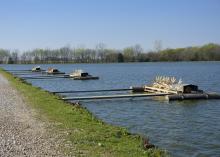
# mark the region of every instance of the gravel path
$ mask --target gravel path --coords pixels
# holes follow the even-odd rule
[[[22,99],[22,98],[18,92],[10,86],[9,82],[0,74],[0,156],[8,157],[15,156],[57,156],[68,156],[61,153],[60,148],[63,143],[64,145],[64,140],[62,139],[62,135],[58,135],[54,133],[50,133],[52,128],[50,122],[43,122],[35,118],[35,114],[34,110],[27,106]]]

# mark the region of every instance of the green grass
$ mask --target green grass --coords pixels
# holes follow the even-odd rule
[[[164,156],[168,156],[166,152],[160,149],[156,149],[144,150],[142,146],[142,138],[138,135],[134,135],[129,133],[126,129],[119,127],[113,126],[105,123],[98,119],[94,116],[86,109],[76,105],[72,105],[61,100],[59,100],[59,97],[41,89],[37,87],[34,87],[20,79],[14,77],[10,74],[0,69],[0,73],[4,75],[11,83],[21,94],[24,98],[26,102],[32,106],[37,112],[37,116],[42,120],[46,120],[52,123],[56,123],[54,130],[59,132],[64,130],[68,132],[64,137],[66,141],[71,141],[74,147],[72,151],[74,152],[76,156],[111,156],[118,157],[122,156],[126,157],[130,156],[134,157],[145,156],[153,156],[157,157]]]

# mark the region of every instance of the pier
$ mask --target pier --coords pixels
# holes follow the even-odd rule
[[[220,94],[212,92],[205,92],[196,85],[188,84],[184,84],[181,80],[177,81],[177,78],[171,77],[157,76],[154,80],[152,84],[139,87],[122,88],[116,89],[107,89],[85,90],[79,90],[73,91],[75,90],[63,91],[54,91],[51,93],[60,95],[62,100],[69,101],[88,100],[111,99],[129,98],[148,97],[160,97],[165,100],[169,101],[182,100],[201,100],[216,99],[220,99]],[[26,80],[37,79],[41,80],[50,79],[67,79],[73,77],[54,68],[49,68],[48,72],[41,69],[35,69],[29,70],[5,70],[11,73],[16,77]],[[89,93],[112,92],[124,92],[127,91],[131,93],[104,95],[83,96],[73,96],[65,97],[59,94]]]
[[[159,94],[129,94],[125,95],[127,94],[123,95],[111,95],[95,96],[79,97],[70,97],[62,98],[62,100],[93,100],[98,99],[96,100],[101,99],[112,99],[125,98],[129,98],[144,97],[148,97],[163,96],[169,95],[171,94],[161,93]]]

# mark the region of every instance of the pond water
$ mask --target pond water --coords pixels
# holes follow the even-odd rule
[[[130,132],[144,135],[149,137],[151,142],[160,147],[167,150],[173,156],[181,157],[190,156],[198,157],[201,156],[220,156],[220,100],[177,101],[173,102],[162,101],[158,101],[147,98],[134,98],[132,99],[85,101],[80,102],[90,111],[99,118],[108,123],[128,128]],[[131,86],[139,86],[151,83],[155,76],[161,75],[170,76],[174,76],[181,79],[186,83],[197,84],[201,90],[220,92],[220,62],[180,62],[178,63],[140,63],[118,64],[57,64],[41,65],[42,68],[55,67],[62,71],[68,73],[76,69],[82,69],[90,73],[95,76],[99,76],[100,80],[89,80],[85,81],[66,79],[62,79],[28,80],[34,85],[50,91],[75,90],[111,89],[118,88],[128,88]],[[0,65],[6,69],[30,69],[35,65]],[[67,96],[101,95],[114,93],[96,93],[70,94]]]

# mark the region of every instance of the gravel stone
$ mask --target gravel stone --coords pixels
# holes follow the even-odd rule
[[[10,83],[0,74],[0,157],[11,157],[22,156],[26,157],[53,156],[53,157],[58,156],[69,156],[71,155],[66,155],[59,149],[65,145],[64,135],[62,133],[58,134],[56,133],[52,133],[53,125],[48,122],[44,122],[36,118],[35,119],[36,112],[29,106],[23,101],[22,97],[15,89],[11,87]],[[69,149],[73,149],[73,147],[70,143]]]

